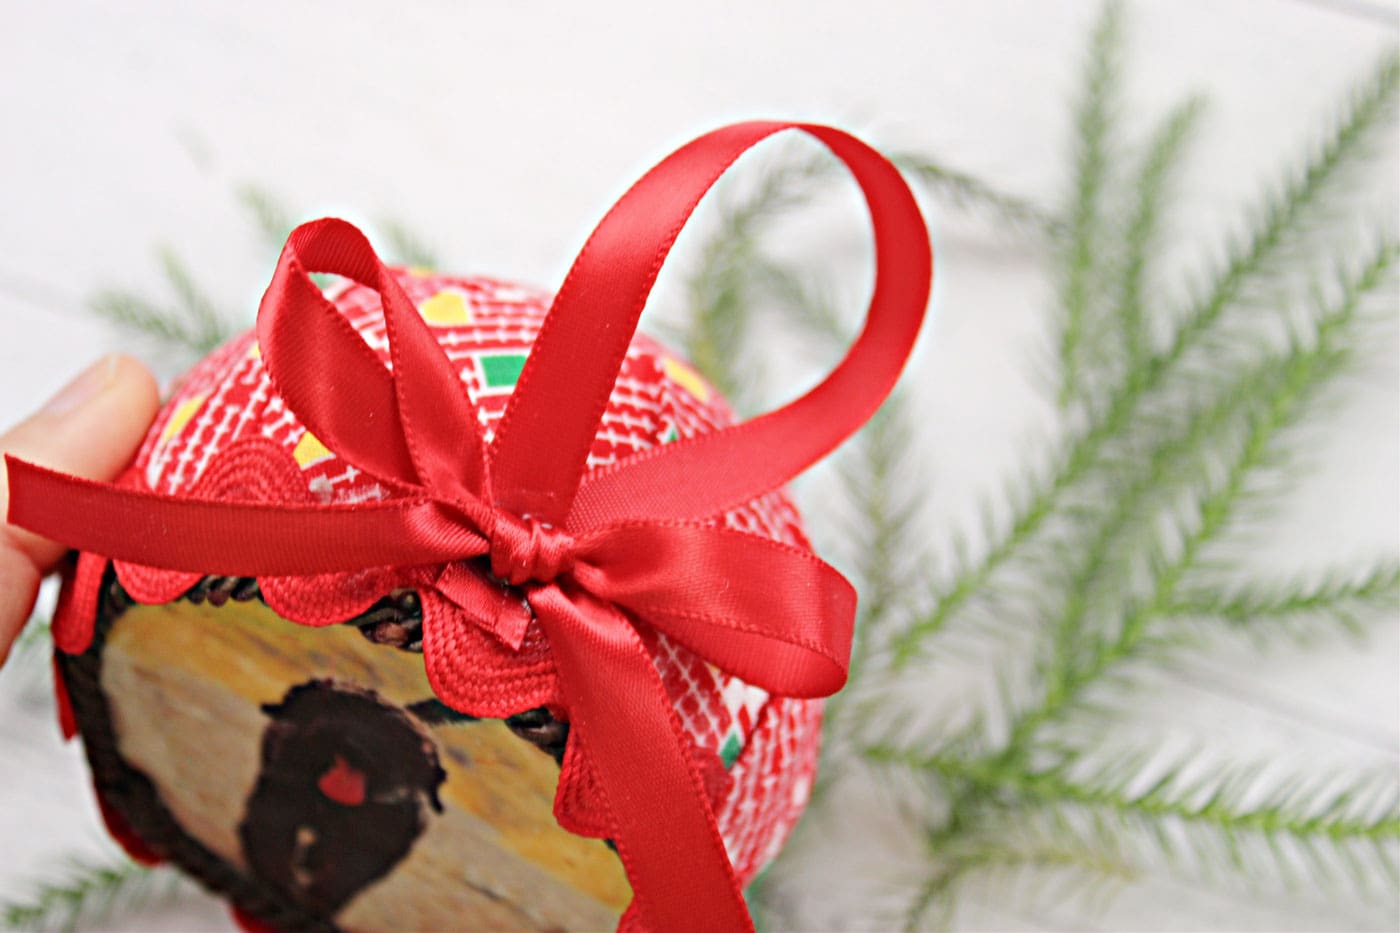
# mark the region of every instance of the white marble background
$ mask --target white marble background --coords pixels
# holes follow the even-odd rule
[[[153,247],[170,243],[226,305],[250,315],[270,267],[232,191],[244,181],[266,184],[308,215],[341,211],[362,219],[392,214],[470,270],[546,285],[558,281],[592,222],[626,184],[666,151],[705,128],[745,117],[787,116],[841,123],[886,146],[924,147],[1013,191],[1052,203],[1061,180],[1069,96],[1096,3],[1009,0],[852,3],[833,0],[667,5],[652,3],[28,3],[6,0],[0,31],[0,425],[20,419],[95,355],[129,345],[83,310],[86,297],[105,285],[160,289]],[[1187,91],[1207,90],[1212,102],[1184,191],[1177,232],[1201,238],[1198,262],[1248,197],[1312,136],[1332,101],[1400,36],[1400,7],[1370,0],[1144,0],[1130,4],[1130,125],[1140,128]],[[1015,462],[1046,412],[1032,382],[1037,341],[1053,296],[1037,255],[987,236],[983,224],[940,211],[937,313],[914,378],[937,471],[929,534],[972,519],[978,495]],[[1400,625],[1385,623],[1365,642],[1273,651],[1262,664],[1243,651],[1194,663],[1136,711],[1145,731],[1294,761],[1396,767],[1400,756]],[[1258,558],[1278,569],[1396,552],[1400,503],[1400,382],[1394,343],[1379,347],[1331,424],[1315,432],[1309,473]],[[105,849],[78,749],[58,743],[42,676],[13,666],[0,675],[0,901],[14,897],[65,853]],[[985,892],[954,919],[962,927],[1005,929],[1309,929],[1384,925],[1388,912],[1290,901],[1277,904],[1193,885],[1152,881],[1129,886],[1107,905],[1046,898],[1024,909]],[[221,905],[198,895],[113,925],[128,930],[229,930]],[[812,891],[838,887],[879,842],[856,814],[828,858],[810,859]],[[830,930],[864,927],[854,901],[827,898],[803,923]],[[1396,210],[1396,139],[1384,146],[1386,172],[1371,183],[1382,210]],[[151,360],[166,378],[174,364]]]

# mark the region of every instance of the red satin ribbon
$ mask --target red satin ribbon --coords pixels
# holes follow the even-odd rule
[[[845,132],[818,125],[754,122],[725,127],[686,145],[650,171],[607,214],[584,247],[554,301],[488,451],[465,389],[412,304],[359,231],[340,220],[319,220],[293,231],[260,308],[257,328],[264,364],[288,407],[330,450],[389,484],[396,497],[382,502],[331,506],[175,498],[87,482],[8,457],[11,523],[92,553],[171,570],[243,576],[299,576],[386,566],[438,565],[433,591],[517,650],[532,612],[548,642],[571,727],[569,767],[585,768],[594,780],[593,812],[570,812],[568,829],[613,838],[635,893],[622,925],[659,930],[748,930],[753,928],[687,740],[637,627],[650,625],[740,679],[782,696],[820,697],[838,690],[846,678],[855,594],[838,572],[805,551],[705,521],[783,484],[856,431],[887,395],[911,349],[929,296],[932,257],[923,218],[898,172],[879,154]],[[701,197],[740,154],[769,135],[798,128],[823,141],[850,169],[869,203],[876,243],[876,281],[865,327],[845,359],[820,385],[786,407],[739,425],[656,448],[584,476],[588,454],[640,313],[666,255]],[[337,273],[380,292],[391,350],[392,375],[308,277],[311,272]],[[455,649],[451,633],[424,633],[433,686],[450,701],[454,682],[471,677],[473,658]],[[486,555],[493,575],[523,589],[529,610],[464,561]]]

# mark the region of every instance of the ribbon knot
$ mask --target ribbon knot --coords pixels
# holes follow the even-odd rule
[[[573,567],[575,555],[575,539],[567,533],[527,515],[523,520],[503,510],[497,510],[490,534],[490,563],[493,576],[513,586],[519,586],[527,582],[549,583]]]

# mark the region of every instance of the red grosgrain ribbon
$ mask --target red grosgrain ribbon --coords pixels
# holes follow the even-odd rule
[[[724,127],[686,145],[651,170],[607,214],[586,244],[554,300],[489,449],[463,385],[414,307],[358,230],[338,219],[308,223],[292,233],[260,308],[257,328],[264,364],[288,407],[326,447],[392,486],[393,499],[352,505],[269,504],[173,497],[91,483],[9,458],[10,522],[88,552],[171,570],[244,576],[311,575],[386,566],[438,565],[433,591],[517,649],[532,610],[550,647],[576,759],[596,779],[595,812],[573,815],[571,828],[613,838],[635,893],[622,925],[664,931],[753,929],[687,740],[638,630],[650,625],[731,674],[778,696],[829,696],[845,681],[855,604],[854,590],[835,570],[803,550],[706,521],[787,482],[854,432],[888,394],[915,341],[931,287],[931,252],[923,218],[894,166],[844,131],[818,125],[754,122]],[[793,403],[752,421],[649,450],[585,476],[586,459],[646,298],[678,233],[705,192],[744,151],[790,127],[815,135],[847,165],[866,196],[873,223],[878,271],[865,327],[846,357],[824,382]],[[311,272],[336,273],[380,292],[391,350],[391,374],[308,277]],[[449,701],[453,678],[471,678],[472,662],[447,634],[426,633],[429,673]],[[530,608],[505,595],[499,580],[521,588]],[[496,581],[469,567],[485,556]]]

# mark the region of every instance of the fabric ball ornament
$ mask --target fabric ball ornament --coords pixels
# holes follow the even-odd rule
[[[846,581],[814,556],[782,484],[855,430],[886,395],[914,340],[928,296],[929,249],[922,217],[896,171],[865,145],[833,128],[806,126],[850,167],[871,205],[879,264],[867,330],[827,382],[785,409],[742,425],[710,384],[680,356],[633,330],[666,252],[700,197],[741,152],[790,124],[749,123],[711,132],[666,159],[627,193],[589,240],[557,297],[501,281],[382,266],[361,234],[343,221],[317,221],[293,232],[252,331],[218,349],[179,381],[130,468],[115,486],[92,484],[10,459],[11,521],[81,549],[67,574],[54,624],[56,677],[65,734],[82,734],[103,814],[112,833],[139,860],[172,862],[230,898],[242,925],[255,930],[497,929],[752,929],[740,890],[777,853],[809,798],[818,747],[822,700],[844,681],[855,599]]]

